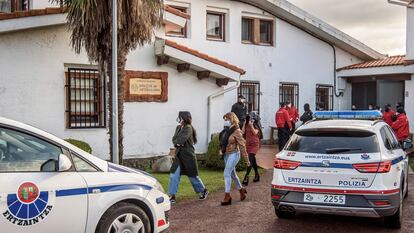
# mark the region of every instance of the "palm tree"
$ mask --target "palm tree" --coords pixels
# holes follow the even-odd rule
[[[101,74],[107,74],[108,77],[112,77],[112,63],[111,59],[112,49],[112,0],[62,0],[51,0],[66,5],[68,14],[67,18],[69,30],[71,31],[71,45],[75,52],[79,54],[84,48],[91,62],[98,63]],[[163,0],[117,0],[118,36],[118,100],[119,126],[119,160],[122,164],[123,152],[123,144],[124,82],[125,66],[128,53],[132,50],[151,42],[154,37],[154,29],[160,26],[162,21],[163,7]],[[108,85],[110,115],[109,113],[109,140],[111,159],[113,155],[112,144],[112,85],[110,81]]]

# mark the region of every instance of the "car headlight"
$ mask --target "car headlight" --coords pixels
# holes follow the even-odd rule
[[[154,186],[156,189],[163,193],[165,193],[165,191],[163,187],[159,181],[157,180]]]

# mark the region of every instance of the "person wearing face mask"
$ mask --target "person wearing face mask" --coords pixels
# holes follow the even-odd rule
[[[238,102],[233,105],[231,111],[231,112],[235,113],[240,123],[239,126],[240,130],[243,126],[247,116],[247,110],[246,103],[245,105],[246,100],[243,95],[239,95],[238,98]]]
[[[392,109],[390,104],[387,104],[384,109],[383,115],[383,119],[387,124],[391,126],[393,122],[393,120],[392,119],[395,114],[395,113]]]
[[[220,149],[219,153],[224,157],[225,165],[224,173],[225,189],[225,195],[224,199],[221,203],[222,206],[231,205],[232,199],[230,194],[232,182],[233,181],[240,194],[240,200],[243,201],[247,198],[247,191],[242,185],[238,176],[236,172],[236,165],[238,164],[241,154],[244,159],[247,165],[250,166],[246,149],[246,143],[243,137],[241,129],[239,127],[239,121],[236,115],[232,112],[223,115],[224,123],[224,130],[220,133],[219,137],[220,143]]]
[[[176,203],[176,193],[177,195],[181,175],[187,175],[192,185],[195,192],[199,194],[199,200],[205,200],[209,194],[198,174],[198,169],[196,156],[194,146],[197,142],[197,134],[192,124],[192,118],[190,112],[180,112],[177,121],[180,124],[177,127],[174,135],[172,141],[176,150],[176,156],[170,171],[170,176],[169,187],[168,191],[170,196],[170,200],[172,204]]]
[[[397,116],[395,121],[393,122],[391,126],[395,133],[400,144],[403,145],[404,140],[408,139],[410,134],[409,129],[409,121],[406,115],[406,114],[405,110],[401,107],[397,110],[396,116]]]
[[[313,118],[313,113],[310,109],[310,106],[307,102],[304,106],[304,112],[302,116],[301,115],[300,119],[302,122],[302,124],[306,124],[305,123],[312,120]]]

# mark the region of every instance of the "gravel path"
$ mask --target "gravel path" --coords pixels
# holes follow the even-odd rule
[[[219,206],[224,194],[220,193],[211,194],[206,201],[191,200],[173,205],[171,213],[171,222],[172,224],[170,232],[175,233],[198,233],[202,232],[215,233],[246,233],[251,232],[258,233],[267,232],[290,233],[297,233],[301,232],[308,233],[368,233],[395,232],[414,233],[414,189],[411,189],[409,196],[406,200],[404,211],[404,222],[402,230],[391,230],[384,227],[381,220],[373,219],[349,217],[305,214],[298,215],[294,220],[283,220],[279,219],[275,216],[273,207],[270,201],[270,187],[272,171],[268,171],[262,178],[261,182],[248,185],[248,198],[245,202],[240,202],[238,193],[232,192],[233,205],[225,207]],[[410,180],[410,187],[414,187],[414,175]]]

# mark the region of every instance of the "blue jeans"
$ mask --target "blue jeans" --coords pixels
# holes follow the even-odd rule
[[[170,178],[169,185],[168,193],[171,195],[176,195],[179,186],[181,174],[180,173],[180,167],[178,166],[175,172],[170,174]],[[205,188],[205,187],[202,181],[199,176],[195,177],[189,177],[189,179],[192,185],[194,190],[196,193],[200,193],[204,192]]]
[[[242,188],[242,186],[236,172],[236,166],[238,163],[240,159],[240,155],[239,151],[234,153],[230,154],[224,156],[225,164],[224,176],[225,186],[225,192],[230,194],[232,181],[233,180],[238,190]]]

